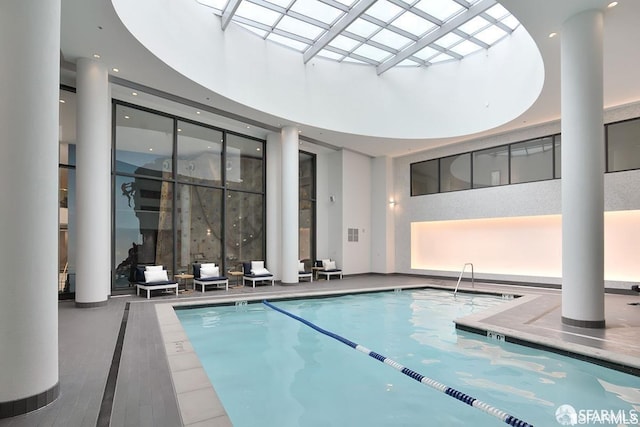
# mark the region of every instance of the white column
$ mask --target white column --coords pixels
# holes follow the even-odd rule
[[[271,133],[267,135],[266,147],[267,155],[266,185],[267,184],[266,218],[267,222],[266,245],[266,266],[276,279],[281,279],[281,274],[282,246],[281,247],[282,227],[282,217],[281,213],[282,203],[282,185],[281,164],[282,158],[281,133]]]
[[[0,418],[23,414],[51,403],[59,395],[58,352],[58,170],[60,24],[61,0],[3,1],[0,6],[0,81],[0,121],[2,154],[0,158],[0,234],[2,282],[0,300]]]
[[[91,59],[82,58],[77,61],[77,150],[76,184],[77,188],[77,251],[76,274],[76,305],[80,307],[89,307],[106,304],[111,286],[111,180],[110,107],[107,68],[101,63]]]
[[[298,283],[299,227],[299,143],[298,130],[294,127],[286,127],[281,130],[282,146],[282,163],[281,167],[282,177],[282,284],[293,284]]]
[[[562,287],[562,319],[564,323],[584,327],[604,327],[604,140],[603,113],[603,13],[598,10],[588,10],[567,20],[562,26],[561,62],[562,166],[562,268],[563,272]]]

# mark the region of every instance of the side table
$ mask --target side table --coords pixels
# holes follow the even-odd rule
[[[179,286],[180,285],[180,281],[183,281],[184,288],[186,291],[187,287],[188,281],[194,279],[194,275],[190,274],[182,273],[181,274],[177,274],[173,276],[178,282]],[[192,288],[194,291],[194,286],[192,282]]]
[[[243,272],[241,271],[228,271],[228,274],[233,277],[235,278],[235,285],[233,286],[234,288],[243,287],[244,285],[244,283],[240,284],[241,276],[243,276]]]

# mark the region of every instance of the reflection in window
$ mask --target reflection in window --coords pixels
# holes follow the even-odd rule
[[[178,178],[189,182],[207,184],[220,186],[222,179],[222,153],[223,141],[222,132],[207,127],[185,122],[178,122],[177,135],[178,142],[177,146],[178,154],[177,172]]]
[[[627,121],[611,124],[606,127],[607,131],[607,172],[621,171],[640,168],[640,119],[635,119]]]
[[[411,164],[411,196],[439,193],[439,188],[438,182],[439,178],[439,170],[438,159],[435,159],[427,161]]]
[[[226,269],[240,269],[240,263],[255,260],[265,260],[265,251],[264,195],[258,194],[234,191],[228,191],[226,201],[226,217],[225,221],[226,233],[225,237],[226,257]]]
[[[479,188],[509,184],[509,150],[506,145],[473,152],[473,188]]]
[[[299,260],[305,261],[307,267],[311,267],[311,263],[315,258],[314,254],[315,240],[315,160],[315,156],[311,154],[300,152],[299,155]]]
[[[176,263],[178,271],[185,272],[190,271],[190,265],[194,262],[214,262],[218,265],[222,265],[222,197],[223,191],[219,189],[192,185],[180,185],[178,194],[176,211],[177,219],[177,258]]]
[[[227,134],[226,171],[226,179],[228,188],[233,189],[263,192],[263,159],[264,145],[263,141],[252,139],[231,134]]]
[[[170,273],[173,266],[173,229],[172,222],[173,202],[173,184],[169,182],[122,176],[116,176],[116,187],[122,190],[116,193],[115,202],[115,260],[117,264],[114,287],[128,287],[130,282],[134,282],[133,273],[137,265],[149,265],[162,264]]]
[[[554,178],[561,178],[561,135],[559,134],[554,137]]]
[[[120,172],[158,177],[162,176],[171,177],[172,167],[173,139],[173,119],[119,104],[115,107],[116,138],[116,171]]]
[[[62,294],[66,294],[75,292],[75,256],[76,214],[75,192],[76,184],[76,172],[74,168],[59,167],[59,250],[58,254],[59,262],[59,274],[58,291]]]
[[[445,192],[468,189],[471,189],[471,157],[469,153],[451,156],[440,159],[440,178],[441,192]]]
[[[553,179],[553,137],[546,137],[514,144],[511,145],[511,183],[517,183],[530,182],[535,181]]]

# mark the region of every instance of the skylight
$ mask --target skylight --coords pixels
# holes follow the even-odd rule
[[[437,62],[459,60],[477,51],[489,48],[513,32],[519,25],[517,19],[495,0],[415,0],[408,3],[403,0],[195,0],[199,3],[212,9],[215,14],[221,17],[223,30],[230,23],[235,23],[249,30],[257,36],[301,52],[305,63],[317,56],[343,62],[368,64],[376,67],[380,75],[392,67],[427,66]]]

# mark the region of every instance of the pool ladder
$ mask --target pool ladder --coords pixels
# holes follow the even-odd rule
[[[463,266],[462,270],[460,273],[454,292],[454,297],[456,296],[460,282],[465,271],[467,266],[471,266],[471,270],[472,288],[474,287],[474,267],[472,263],[465,263]]]

